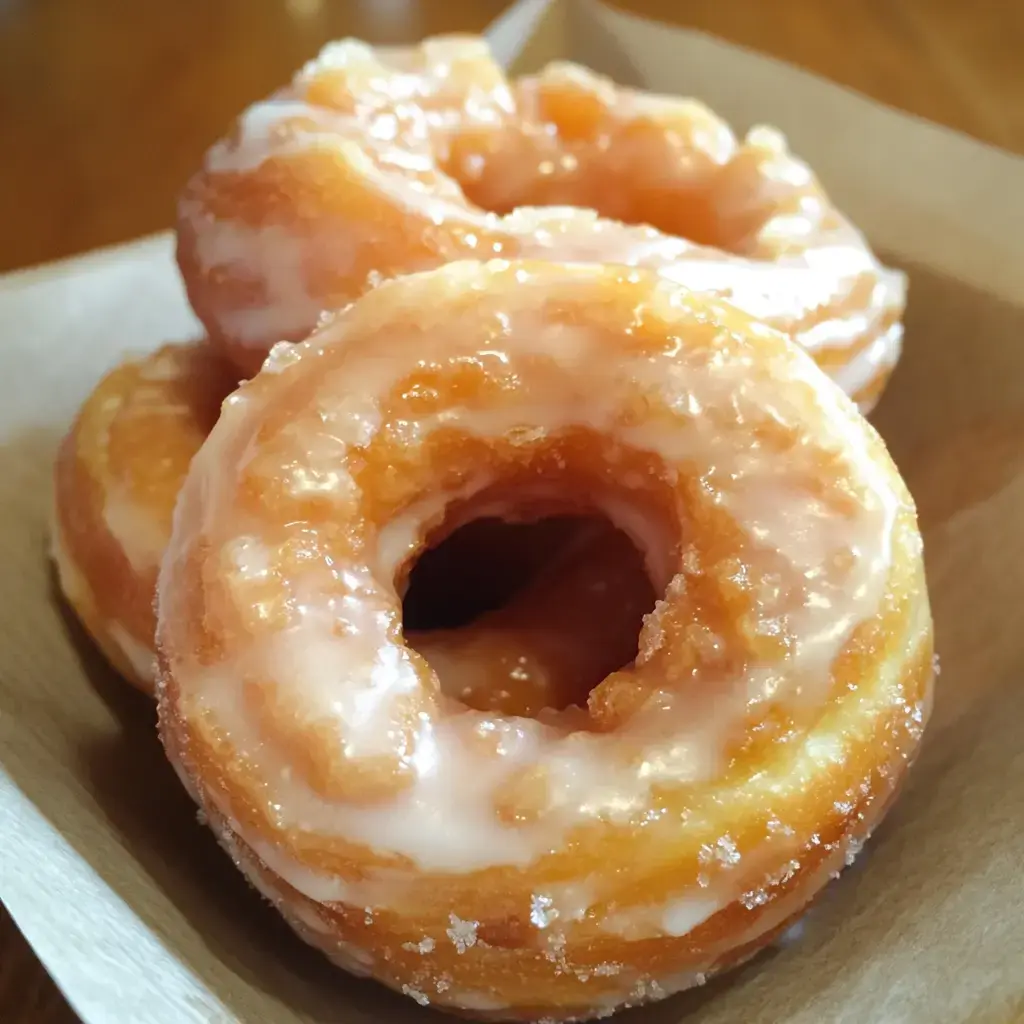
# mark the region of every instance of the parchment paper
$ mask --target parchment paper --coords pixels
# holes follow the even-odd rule
[[[936,709],[923,752],[900,801],[856,866],[834,885],[807,919],[802,938],[701,990],[628,1015],[633,1022],[1005,1022],[1024,1019],[1024,637],[1020,626],[1024,581],[1024,161],[891,111],[808,75],[703,37],[585,3],[525,1],[499,21],[492,33],[499,55],[522,70],[557,56],[580,60],[625,82],[702,97],[742,129],[761,120],[779,125],[884,254],[910,272],[906,356],[875,418],[920,504],[942,665]],[[46,554],[51,462],[59,437],[98,376],[126,351],[192,335],[196,329],[175,274],[169,237],[159,237],[0,280],[0,896],[85,1022],[416,1022],[435,1016],[408,1001],[334,971],[294,938],[249,889],[197,822],[155,739],[151,706],[107,670],[55,599]]]

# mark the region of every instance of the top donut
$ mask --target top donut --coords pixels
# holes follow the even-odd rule
[[[409,49],[379,49],[351,39],[331,44],[281,91],[245,111],[229,137],[214,146],[181,197],[178,216],[178,258],[192,305],[211,335],[245,374],[254,374],[274,342],[305,338],[324,311],[343,307],[384,279],[466,258],[546,258],[650,267],[695,290],[721,297],[794,338],[866,410],[875,400],[899,354],[905,286],[902,275],[881,265],[853,225],[836,209],[807,165],[791,154],[778,131],[758,126],[740,141],[727,124],[699,102],[629,90],[576,65],[557,63],[510,83],[481,38],[437,37]]]

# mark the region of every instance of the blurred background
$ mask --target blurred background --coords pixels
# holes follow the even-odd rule
[[[437,32],[482,30],[507,4],[504,0],[137,0],[0,0],[0,271],[41,262],[171,226],[176,192],[210,145],[245,105],[277,88],[329,39],[350,34],[374,42],[406,42]],[[804,67],[888,103],[1012,150],[1024,152],[1024,75],[1020,71],[1024,40],[1024,4],[995,0],[851,0],[842,3],[793,0],[615,0],[622,8],[707,31]]]
[[[329,39],[350,35],[378,43],[400,43],[441,32],[482,30],[508,4],[501,0],[0,0],[0,272],[42,262],[171,227],[176,193],[211,144],[246,105],[277,88]],[[798,65],[882,101],[1016,152],[1024,152],[1024,4],[995,0],[853,0],[829,3],[801,0],[616,0],[617,7],[702,30]],[[74,1024],[76,1019],[0,907],[0,1020],[5,1024]]]

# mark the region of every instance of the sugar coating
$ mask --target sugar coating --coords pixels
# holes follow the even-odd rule
[[[435,947],[435,941],[429,936],[415,943],[409,942],[403,943],[402,948],[410,952],[414,952],[425,955],[433,951]]]
[[[478,922],[463,920],[453,913],[449,917],[450,925],[446,932],[450,940],[460,955],[476,944]]]
[[[194,465],[161,587],[170,601],[192,545],[207,540],[240,577],[262,582],[270,539],[301,569],[287,574],[282,627],[257,631],[254,646],[189,666],[188,646],[168,637],[182,715],[222,727],[246,762],[280,830],[299,827],[308,841],[335,836],[401,864],[342,877],[311,868],[286,847],[268,849],[233,818],[231,793],[206,793],[271,870],[313,900],[367,907],[365,924],[385,927],[381,908],[404,909],[417,890],[416,871],[461,875],[497,867],[526,873],[575,830],[635,829],[657,810],[651,794],[723,779],[731,731],[763,706],[818,710],[832,697],[830,671],[856,629],[874,619],[886,594],[898,530],[907,516],[907,497],[851,403],[779,334],[743,330],[739,315],[641,271],[498,261],[465,264],[385,283],[254,383],[250,404],[219,425]],[[729,518],[744,541],[730,562],[709,563],[693,549],[677,557],[663,527],[628,500],[601,497],[603,511],[643,547],[667,595],[648,619],[634,673],[644,673],[680,641],[693,656],[686,685],[657,687],[648,703],[608,735],[574,727],[572,718],[442,714],[433,700],[429,676],[403,643],[394,573],[448,502],[479,493],[493,481],[463,472],[449,487],[406,495],[399,491],[416,473],[383,478],[398,494],[388,523],[364,528],[365,508],[389,495],[363,492],[374,457],[416,455],[441,436],[526,452],[571,429],[607,438],[664,466],[663,485],[674,494],[698,479],[708,510]],[[696,882],[623,909],[623,934],[687,935],[735,900],[751,912],[751,941],[795,908],[789,899],[774,899],[757,857],[788,865],[801,850],[788,821],[772,818],[764,850],[741,848],[731,831],[712,833],[695,856]],[[706,973],[701,969],[662,979],[628,967],[605,974],[579,963],[571,940],[599,897],[534,885],[526,890],[522,907],[551,971],[588,985],[603,977],[614,1004],[660,998]],[[752,610],[744,626],[767,653],[747,658],[740,674],[728,671],[728,632],[698,620],[670,634],[673,613],[703,576],[712,573],[750,589]],[[853,738],[812,725],[795,737],[792,772],[746,779],[743,797],[763,807],[847,757]],[[253,438],[241,469],[283,508],[324,509],[322,531],[315,513],[263,523],[258,511],[232,536],[232,486],[218,457],[241,437]],[[453,375],[456,369],[478,375],[500,397],[491,403],[439,401],[413,416],[417,372]],[[630,329],[608,333],[578,313],[605,298],[605,291],[632,296]],[[467,966],[481,955],[480,921],[449,913],[444,934]],[[879,687],[865,687],[860,706],[883,709],[899,688],[899,665],[886,665]],[[508,790],[536,776],[539,796],[512,826],[495,809],[526,802]],[[362,770],[375,786],[382,761],[388,771],[375,800],[343,788]],[[565,322],[537,316],[540,300],[566,303]],[[838,870],[849,850],[828,844],[828,873]],[[913,639],[927,615],[922,602],[904,624]],[[285,397],[304,388],[312,406],[293,409]],[[287,750],[326,759],[309,770]],[[770,445],[778,435],[791,441],[780,458]],[[258,432],[265,413],[277,431]],[[452,1003],[472,1006],[458,987]],[[337,523],[349,531],[333,548]]]

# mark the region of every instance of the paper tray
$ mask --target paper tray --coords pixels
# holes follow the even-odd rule
[[[925,748],[901,799],[857,866],[829,889],[799,940],[702,989],[628,1015],[635,1022],[971,1021],[998,1024],[1024,1018],[1024,651],[1017,620],[1024,605],[1024,327],[1024,161],[881,107],[801,72],[707,38],[584,3],[525,0],[503,17],[490,33],[499,56],[523,69],[556,57],[571,58],[648,89],[698,95],[742,129],[760,121],[778,124],[887,258],[908,270],[911,282],[906,355],[875,418],[920,504],[943,672]],[[201,826],[154,739],[152,706],[111,675],[55,599],[46,553],[51,464],[58,439],[99,375],[127,352],[196,333],[173,266],[171,239],[162,236],[1,280],[0,448],[0,897],[86,1024],[106,1022],[421,1021],[435,1015],[370,983],[348,979],[295,939],[244,883]]]

